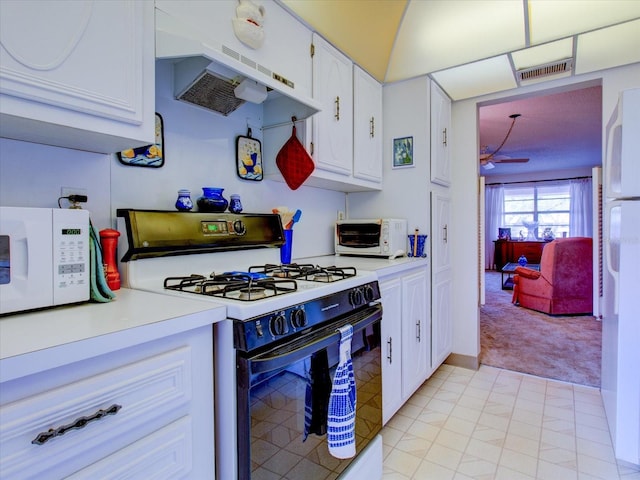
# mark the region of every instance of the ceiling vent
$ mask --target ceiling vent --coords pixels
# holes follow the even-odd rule
[[[559,61],[519,70],[517,71],[518,79],[519,81],[524,82],[532,80],[536,80],[540,78],[559,74],[571,72],[573,64],[573,58],[568,58]]]

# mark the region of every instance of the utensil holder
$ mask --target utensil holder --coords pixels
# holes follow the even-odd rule
[[[427,256],[425,252],[425,246],[428,235],[420,235],[420,233],[417,237],[416,253],[415,257],[423,257],[423,258]],[[408,257],[414,257],[413,251],[416,234],[412,234],[408,236],[408,240],[409,244],[408,251]]]
[[[282,264],[291,264],[292,245],[293,235],[293,230],[284,230],[284,238],[285,242],[280,248],[280,259]]]

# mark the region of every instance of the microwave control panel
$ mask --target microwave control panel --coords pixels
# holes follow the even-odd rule
[[[90,252],[89,215],[88,211],[65,209],[53,210],[53,236],[52,240],[53,256],[53,305],[62,304],[88,300],[90,289]]]

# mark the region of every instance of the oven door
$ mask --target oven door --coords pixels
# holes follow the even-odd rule
[[[305,408],[310,400],[306,390],[315,382],[313,389],[318,389],[319,372],[332,380],[339,357],[340,334],[336,329],[347,324],[353,325],[352,359],[357,391],[356,422],[356,456],[379,434],[382,424],[382,400],[380,338],[381,304],[375,304],[331,322],[328,326],[312,332],[262,354],[246,357],[239,352],[237,356],[238,472],[240,480],[255,478],[304,478],[309,480],[331,478],[341,474],[355,458],[343,459],[332,457],[329,453],[321,412],[308,412],[308,420],[313,426],[305,440]],[[317,369],[318,361],[325,362],[326,370]]]
[[[382,227],[380,223],[361,223],[357,222],[351,223],[342,222],[336,224],[336,244],[342,247],[358,249],[369,248],[380,248],[380,242],[382,235],[381,231]]]

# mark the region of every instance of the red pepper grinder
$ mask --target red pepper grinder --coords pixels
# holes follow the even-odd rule
[[[117,268],[116,255],[116,251],[118,239],[121,233],[114,229],[104,229],[99,232],[101,241],[103,260],[106,270],[106,282],[110,289],[114,291],[120,289],[120,275]]]

